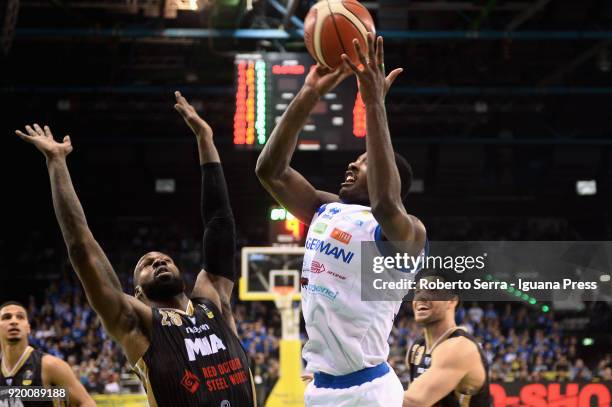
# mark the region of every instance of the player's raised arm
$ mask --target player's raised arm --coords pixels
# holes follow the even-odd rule
[[[45,355],[42,359],[44,381],[54,386],[65,388],[69,397],[69,405],[72,407],[94,407],[97,405],[77,378],[68,364],[64,361],[56,357],[49,355]]]
[[[402,68],[395,69],[386,78],[384,70],[383,42],[382,37],[378,37],[375,45],[373,33],[367,33],[368,49],[367,56],[363,53],[357,40],[352,41],[363,67],[357,67],[345,53],[342,57],[345,63],[356,73],[360,86],[361,96],[366,108],[366,123],[367,135],[366,139],[367,161],[367,185],[373,215],[381,226],[383,233],[387,240],[425,242],[425,228],[419,220],[407,213],[402,202],[401,181],[396,162],[389,131],[385,106],[385,96],[392,83],[402,71]]]
[[[204,227],[203,240],[203,268],[198,275],[191,297],[193,298],[204,297],[214,302],[222,312],[223,316],[235,333],[236,331],[230,304],[231,296],[236,278],[234,265],[235,243],[235,222],[230,204],[228,192],[219,155],[213,140],[213,132],[210,126],[199,116],[195,110],[179,92],[175,92],[176,101],[175,108],[181,115],[196,137],[202,175],[201,198],[201,214]]]
[[[302,88],[294,98],[273,131],[258,159],[256,169],[256,173],[263,186],[276,200],[280,204],[305,224],[309,224],[316,210],[323,203],[339,201],[338,195],[315,189],[304,177],[290,166],[291,159],[295,151],[299,133],[305,124],[311,112],[321,97],[334,88],[344,79],[350,75],[350,71],[340,68],[333,72],[323,66],[318,66],[309,72]]]
[[[465,379],[471,369],[475,366],[482,366],[480,356],[476,344],[462,337],[446,340],[435,348],[431,359],[432,363],[430,368],[415,380],[409,384],[408,389],[404,394],[403,407],[429,407],[436,403],[459,386],[460,382]],[[474,393],[478,392],[479,387],[475,386]],[[481,373],[484,381],[484,367]],[[459,345],[461,352],[457,351]]]
[[[45,156],[49,175],[55,212],[73,266],[82,283],[89,302],[101,318],[107,331],[121,343],[130,359],[141,357],[133,348],[139,345],[138,341],[127,341],[133,334],[142,334],[142,329],[150,328],[152,318],[150,308],[140,303],[134,298],[123,293],[120,283],[109,261],[89,229],[84,212],[74,189],[65,158],[73,149],[69,136],[65,136],[62,142],[55,141],[48,125],[43,128],[34,123],[34,127],[26,126],[27,135],[17,129],[16,133],[25,141],[37,147]]]

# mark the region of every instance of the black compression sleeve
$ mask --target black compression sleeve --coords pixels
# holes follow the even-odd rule
[[[232,281],[236,279],[234,263],[235,245],[236,238],[234,217],[230,205],[228,192],[221,164],[217,162],[213,163],[207,163],[201,166],[202,177],[201,196],[201,213],[204,226],[203,241],[203,268],[209,273],[227,278]]]

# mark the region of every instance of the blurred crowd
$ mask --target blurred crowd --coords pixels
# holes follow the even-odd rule
[[[484,347],[484,354],[489,364],[491,381],[587,381],[612,380],[612,354],[601,355],[600,359],[587,361],[580,356],[578,336],[564,332],[553,311],[545,313],[525,305],[505,303],[461,304],[456,315],[457,322],[475,336]],[[115,393],[126,390],[124,384],[135,380],[130,367],[118,346],[108,337],[95,313],[87,303],[77,279],[68,274],[50,284],[40,302],[32,296],[27,305],[32,328],[31,344],[67,361],[87,390],[93,393]],[[271,303],[259,302],[239,303],[234,308],[238,332],[244,346],[251,358],[251,367],[259,400],[265,400],[279,376],[279,347],[281,327],[280,316]],[[389,339],[390,349],[389,361],[405,385],[409,379],[405,360],[406,348],[421,334],[406,303],[399,314]]]
[[[93,393],[115,393],[139,388],[138,383],[119,347],[108,337],[95,313],[87,303],[79,283],[71,269],[60,241],[52,248],[43,236],[33,233],[15,258],[15,268],[34,269],[46,288],[27,303],[32,329],[31,338],[32,344],[67,361],[88,390]],[[596,355],[581,343],[589,327],[566,329],[560,322],[563,318],[552,310],[546,313],[535,307],[516,303],[462,303],[457,312],[457,323],[476,336],[483,345],[485,356],[489,364],[491,381],[525,381],[612,380],[612,354]],[[132,293],[132,270],[139,257],[150,250],[160,250],[170,253],[181,267],[188,286],[193,283],[201,262],[201,242],[197,237],[187,238],[176,228],[153,227],[148,220],[147,225],[119,222],[107,227],[101,241],[127,292]],[[234,309],[238,332],[251,359],[251,367],[259,400],[263,402],[279,377],[279,346],[281,331],[280,317],[272,302],[237,302]],[[539,239],[562,236],[572,239],[579,238],[565,222],[546,220],[482,226],[482,230],[511,231],[506,234],[487,234],[475,229],[479,225],[466,223],[458,218],[454,223],[448,220],[443,223],[431,222],[432,238],[453,240],[460,239],[518,239],[527,236],[522,229],[531,230],[530,238]],[[404,359],[408,345],[421,334],[413,320],[409,304],[404,304],[396,320],[389,340],[390,348],[389,361],[406,386],[408,374]],[[611,313],[608,309],[603,311],[589,311],[588,316],[593,322],[594,331],[599,332],[610,320],[596,320]],[[246,245],[246,239],[239,233],[239,246]]]

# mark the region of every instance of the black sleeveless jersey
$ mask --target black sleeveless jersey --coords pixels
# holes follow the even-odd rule
[[[459,327],[444,339],[463,336],[476,344],[478,349],[485,372],[485,381],[483,386],[478,393],[470,395],[461,393],[455,390],[448,394],[434,405],[434,407],[490,407],[492,404],[489,389],[489,385],[488,364],[481,347],[474,337]],[[419,338],[411,347],[408,356],[410,379],[411,383],[427,370],[431,365],[432,360],[431,355],[426,353],[426,346],[424,338]]]
[[[17,386],[21,387],[34,386],[43,386],[42,375],[42,360],[44,353],[29,346],[25,352],[29,352],[29,356],[25,357],[21,365],[12,376],[8,376],[9,373],[4,371],[4,369],[0,369],[0,386]],[[8,406],[43,407],[54,406],[53,402],[49,401],[40,402],[30,401],[24,401],[17,399],[8,399]],[[2,400],[5,395],[1,395],[0,398]],[[0,405],[3,405],[0,400]]]
[[[188,407],[251,407],[255,405],[248,359],[239,339],[223,319],[220,310],[208,299],[191,299],[186,313],[175,309],[161,309],[153,308],[153,327],[150,340],[150,346],[136,365],[136,370],[142,381],[146,391],[150,406],[171,407],[175,406]]]

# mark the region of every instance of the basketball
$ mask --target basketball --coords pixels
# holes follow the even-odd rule
[[[351,40],[356,38],[365,52],[367,48],[367,32],[375,33],[375,28],[372,16],[367,9],[356,0],[323,0],[312,6],[305,19],[304,26],[304,38],[307,49],[311,56],[319,63],[329,68],[334,69],[342,64],[341,54],[346,53],[354,63],[358,63],[358,58]]]

